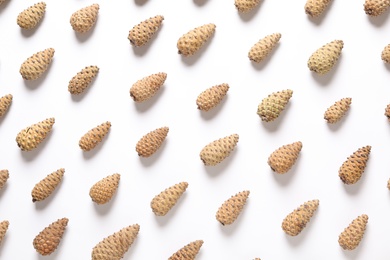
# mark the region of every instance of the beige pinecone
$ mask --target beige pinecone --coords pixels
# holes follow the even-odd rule
[[[389,103],[385,109],[385,115],[390,123],[390,105]]]
[[[232,196],[221,205],[216,214],[216,219],[223,225],[229,225],[233,223],[238,217],[242,211],[248,197],[250,193],[251,192],[247,190],[238,193]]]
[[[351,104],[352,99],[350,98],[344,98],[336,102],[331,106],[327,109],[324,115],[324,119],[329,123],[333,123],[331,124],[338,122],[346,113],[349,109]]]
[[[17,19],[17,23],[21,28],[26,29],[31,29],[33,28],[40,22],[44,15],[46,10],[46,3],[44,2],[39,2],[23,11],[18,15]]]
[[[35,185],[31,193],[33,202],[40,201],[41,201],[47,198],[54,191],[61,181],[63,177],[65,170],[64,168],[61,168],[56,171],[48,175],[43,179]]]
[[[178,53],[183,55],[184,56],[189,56],[193,55],[207,42],[210,37],[214,34],[216,26],[215,24],[209,23],[211,24],[206,24],[196,28],[192,30],[180,37],[177,43]]]
[[[197,97],[196,104],[198,105],[198,109],[205,111],[209,111],[211,109],[215,107],[220,103],[227,93],[229,89],[229,85],[225,83],[222,84],[213,86],[214,87],[209,88],[204,91]]]
[[[107,134],[109,131],[111,127],[111,123],[108,121],[101,124],[90,130],[85,134],[83,135],[79,141],[79,147],[84,151],[89,151],[95,148],[103,139]]]
[[[365,0],[364,6],[364,10],[367,15],[372,16],[378,16],[385,12],[388,8],[390,5],[390,0]]]
[[[283,174],[290,170],[291,168],[295,163],[299,155],[302,148],[302,143],[300,141],[285,145],[284,145],[276,150],[270,155],[268,159],[268,163],[272,170],[277,173],[279,174]]]
[[[12,97],[11,93],[0,98],[0,117],[2,117],[8,110],[12,102],[13,96]]]
[[[275,34],[268,35],[261,39],[254,45],[251,48],[248,54],[249,59],[254,62],[259,63],[266,58],[275,47],[276,45],[279,41],[281,37],[281,33],[273,33]]]
[[[254,9],[260,2],[260,0],[235,0],[235,5],[237,9],[239,12],[244,13],[248,12]]]
[[[342,49],[344,44],[342,40],[335,40],[329,43],[328,43],[317,50],[310,56],[307,64],[309,69],[314,72],[319,73],[317,74],[323,75],[327,73],[331,70],[338,60],[341,54]]]
[[[159,29],[161,26],[164,19],[164,17],[160,15],[159,15],[152,17],[144,21],[143,21],[132,28],[129,32],[128,38],[130,42],[133,46],[138,47],[145,45]]]
[[[88,66],[83,69],[79,72],[69,81],[68,90],[71,94],[81,94],[89,85],[96,76],[100,69],[96,66]]]
[[[53,118],[48,118],[43,121],[39,122],[28,127],[27,127],[19,132],[16,137],[16,141],[20,149],[24,151],[30,151],[38,147],[38,146],[47,136],[52,129],[54,122],[55,124],[55,119]]]
[[[282,228],[286,234],[290,235],[291,236],[297,236],[306,226],[314,214],[317,209],[319,205],[319,200],[310,200],[312,201],[308,201],[301,205],[296,209],[292,212],[286,216],[282,223]]]
[[[232,135],[221,138],[212,142],[208,144],[202,149],[200,153],[200,157],[203,162],[206,166],[214,166],[218,164],[228,157],[231,152],[233,151],[237,144],[239,140],[239,135],[237,134],[232,134]]]
[[[367,223],[368,223],[368,216],[365,214],[359,216],[350,223],[339,236],[339,237],[338,241],[340,246],[345,250],[352,250],[356,248],[358,246],[362,239],[364,235]]]
[[[63,219],[59,219],[43,229],[34,239],[33,241],[33,245],[37,252],[42,255],[49,255],[54,252],[57,248],[61,240],[68,222],[68,218],[61,218]]]
[[[159,72],[161,73],[152,74],[141,79],[134,83],[130,89],[130,95],[136,103],[137,102],[142,102],[146,100],[147,100],[155,95],[164,83],[167,77],[167,73]]]
[[[137,223],[124,228],[120,230],[105,238],[95,246],[92,250],[92,260],[120,260],[128,250],[135,240],[136,239],[140,229],[140,227]]]
[[[369,155],[371,150],[371,146],[368,146],[370,145],[360,148],[356,151],[350,156],[347,159],[342,165],[339,170],[339,176],[343,183],[348,184],[353,184],[357,182],[361,177],[366,167],[367,162],[369,158]]]
[[[33,80],[37,79],[42,76],[43,73],[48,69],[49,65],[52,61],[55,51],[53,48],[49,48],[42,51],[38,52],[34,54],[25,61],[22,64],[19,71],[24,80]]]
[[[262,101],[258,106],[257,113],[260,117],[262,121],[269,122],[270,122],[276,119],[281,113],[285,108],[291,97],[292,97],[293,91],[289,89],[285,90],[284,90],[272,93],[262,100]]]
[[[390,63],[390,44],[389,44],[385,46],[381,54],[381,59],[386,63]]]
[[[183,182],[176,184],[166,189],[152,199],[151,204],[152,211],[158,216],[165,216],[169,211],[177,202],[182,195],[186,190],[188,186],[188,182]]]
[[[5,236],[9,226],[9,221],[5,220],[1,222],[0,223],[0,244],[1,244]]]
[[[331,1],[332,0],[307,0],[307,1],[304,7],[305,11],[305,13],[311,17],[317,17],[321,15],[324,11]]]
[[[93,201],[98,204],[104,204],[110,201],[113,196],[115,193],[119,185],[120,178],[120,174],[116,173],[111,175],[104,178],[93,185],[90,189],[90,190],[89,194]]]
[[[253,260],[262,260],[260,258],[256,258]]]
[[[137,142],[136,146],[136,150],[139,156],[146,157],[148,157],[155,153],[160,147],[165,139],[169,131],[169,127],[162,127],[152,131],[145,135]]]
[[[81,33],[84,33],[90,30],[96,22],[99,10],[99,5],[95,3],[89,6],[83,8],[77,11],[72,14],[70,19],[70,23],[74,31]]]
[[[183,247],[172,255],[168,260],[194,260],[199,252],[201,247],[203,244],[203,240],[197,240],[190,243]]]
[[[0,170],[0,189],[2,189],[5,185],[9,177],[9,171],[5,169],[4,170]]]

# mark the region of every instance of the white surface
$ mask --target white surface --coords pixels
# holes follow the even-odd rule
[[[310,20],[303,11],[304,1],[264,0],[256,10],[246,15],[239,15],[231,1],[206,0],[166,1],[136,0],[98,1],[100,8],[98,20],[93,30],[85,35],[76,35],[68,21],[73,12],[95,2],[89,1],[61,1],[47,0],[47,13],[36,31],[24,32],[16,24],[17,14],[36,2],[11,0],[0,7],[0,95],[13,94],[14,100],[8,113],[0,121],[0,169],[9,169],[10,177],[4,190],[0,192],[0,220],[9,219],[10,226],[0,250],[0,259],[88,259],[94,246],[105,237],[128,225],[139,223],[141,227],[139,236],[124,259],[166,259],[178,249],[195,239],[204,239],[204,244],[197,259],[326,259],[388,259],[390,252],[388,244],[390,205],[386,182],[389,177],[390,127],[383,110],[390,101],[389,69],[380,59],[381,50],[390,42],[388,13],[370,20],[363,10],[363,1],[334,1],[320,20]],[[308,71],[306,62],[314,50],[335,39],[342,39],[345,45],[340,59],[332,72],[322,78]],[[215,35],[196,57],[184,58],[177,54],[176,40],[190,29],[211,22],[217,25]],[[69,217],[68,227],[57,251],[49,257],[39,257],[32,245],[32,240],[44,227],[61,217]],[[233,133],[240,135],[238,146],[229,158],[216,167],[204,167],[199,157],[200,150],[209,142]],[[360,147],[371,144],[372,152],[365,173],[356,185],[344,186],[338,176],[338,169],[347,157]],[[16,134],[25,127],[52,116],[56,119],[53,131],[40,147],[32,152],[21,152],[15,141]],[[320,199],[319,209],[302,233],[296,237],[286,236],[280,227],[283,218],[302,203],[312,199]],[[257,106],[267,94],[287,88],[294,90],[290,105],[274,123],[263,123],[256,114]],[[282,145],[301,140],[304,147],[294,168],[285,175],[275,175],[266,163],[269,154]],[[22,62],[34,53],[49,47],[55,48],[54,61],[43,78],[32,82],[23,81],[18,71]],[[142,104],[135,104],[129,95],[130,86],[140,78],[160,71],[168,73],[166,83],[157,96]],[[162,190],[181,181],[188,181],[189,188],[171,212],[166,217],[155,217],[150,208],[150,200]],[[137,49],[132,48],[127,38],[128,31],[136,24],[159,13],[165,17],[162,28],[147,46]],[[222,227],[215,219],[215,214],[220,205],[232,195],[246,189],[251,191],[247,204],[234,225]],[[354,218],[364,213],[370,218],[364,239],[356,251],[344,252],[338,244],[338,235]],[[94,205],[88,194],[90,187],[100,179],[115,172],[121,173],[120,187],[111,202],[103,206]],[[152,158],[140,159],[135,151],[135,144],[144,134],[161,126],[167,126],[171,129],[163,146]],[[34,185],[48,174],[62,167],[66,170],[63,182],[54,194],[44,202],[32,204],[30,192]],[[208,113],[197,111],[195,99],[204,89],[224,82],[230,85],[228,95],[219,107]],[[259,65],[252,64],[247,57],[250,47],[261,38],[276,31],[283,34],[279,45],[266,61]],[[67,90],[68,81],[88,64],[100,66],[100,73],[85,95],[73,98]],[[78,146],[78,140],[85,132],[106,120],[113,122],[108,138],[92,152],[83,153]],[[323,119],[325,109],[342,97],[352,97],[352,107],[345,119],[335,126],[328,126]]]

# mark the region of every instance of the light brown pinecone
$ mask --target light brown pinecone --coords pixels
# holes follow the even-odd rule
[[[296,209],[292,212],[286,216],[282,223],[282,228],[286,234],[290,235],[291,236],[297,236],[306,226],[314,214],[317,209],[319,205],[319,200],[310,200],[312,201],[308,201],[301,205]]]
[[[248,12],[254,9],[260,2],[260,0],[235,0],[235,5],[237,9],[239,12],[244,13]]]
[[[139,156],[146,157],[148,157],[155,153],[160,147],[165,139],[169,131],[169,127],[162,127],[152,131],[145,135],[137,142],[136,146],[136,150]]]
[[[180,37],[177,43],[178,53],[183,55],[184,56],[189,56],[193,55],[208,41],[210,37],[214,34],[216,26],[215,24],[209,23],[211,24],[206,24],[196,28],[192,30]]]
[[[111,123],[108,121],[101,124],[90,130],[85,134],[83,135],[79,141],[79,147],[84,151],[89,151],[95,148],[103,139],[107,134],[109,131],[111,127]]]
[[[364,6],[364,10],[367,15],[372,16],[378,16],[385,12],[388,8],[390,5],[390,0],[365,0]]]
[[[93,201],[98,204],[104,204],[110,201],[113,196],[115,193],[119,185],[120,178],[120,174],[116,173],[111,175],[104,178],[93,185],[90,189],[90,190],[89,194]]]
[[[31,29],[33,28],[40,22],[44,15],[46,10],[46,3],[44,2],[39,2],[23,11],[18,15],[17,19],[17,23],[21,28],[26,29]]]
[[[151,202],[151,207],[153,212],[158,216],[165,216],[169,211],[177,202],[182,195],[186,190],[188,186],[188,182],[181,182],[179,183],[174,185],[166,189],[154,197]]]
[[[130,42],[133,46],[138,47],[145,45],[152,37],[158,30],[161,26],[164,19],[164,17],[160,15],[157,15],[146,20],[133,27],[129,32],[128,38]]]
[[[134,101],[138,102],[142,102],[154,96],[164,83],[167,77],[167,73],[159,72],[161,73],[152,74],[139,80],[135,83],[134,83],[130,89],[130,95],[133,99]]]
[[[41,201],[47,198],[54,191],[61,181],[63,177],[65,170],[64,168],[61,168],[56,171],[48,175],[43,179],[35,185],[31,193],[33,202],[40,201]]]
[[[247,190],[238,193],[232,196],[221,205],[216,214],[216,219],[223,225],[229,225],[233,223],[238,217],[242,211],[250,192],[251,191]]]
[[[9,171],[5,169],[4,170],[0,170],[0,189],[2,189],[5,185],[9,177]]]
[[[389,44],[385,46],[381,54],[381,59],[386,63],[390,63],[390,44]]]
[[[43,73],[48,69],[49,65],[52,61],[55,51],[53,48],[49,48],[42,51],[38,52],[34,54],[25,61],[22,64],[19,71],[24,80],[34,80],[42,76]]]
[[[338,60],[341,54],[344,44],[342,40],[335,40],[329,43],[328,43],[321,47],[317,50],[310,56],[307,64],[309,69],[314,72],[319,73],[317,74],[323,75],[327,73],[331,70]]]
[[[0,244],[1,244],[5,236],[9,226],[9,221],[5,220],[1,222],[0,223]]]
[[[12,97],[11,93],[0,98],[0,117],[2,117],[8,110],[12,102],[13,96]]]
[[[140,229],[140,227],[137,223],[124,228],[105,238],[95,246],[92,250],[92,260],[120,260],[128,250],[135,240],[136,239]]]
[[[317,17],[321,15],[324,11],[331,1],[332,0],[307,0],[307,1],[304,8],[305,9],[305,13],[311,17]]]
[[[43,121],[39,122],[28,127],[27,127],[19,132],[16,137],[16,141],[20,149],[24,151],[30,151],[38,147],[38,146],[47,136],[52,129],[54,122],[55,124],[55,119],[53,118],[48,118]]]
[[[390,178],[387,183],[387,187],[390,191]]]
[[[389,103],[385,109],[385,115],[390,123],[390,105]]]
[[[96,76],[100,69],[96,66],[88,66],[83,69],[79,72],[69,81],[68,90],[71,94],[81,94],[89,85]]]
[[[291,168],[295,163],[299,155],[302,148],[302,143],[300,141],[285,145],[284,145],[276,150],[270,155],[268,159],[268,163],[272,170],[277,173],[279,174],[283,174],[290,170]]]
[[[198,105],[198,109],[205,111],[209,111],[211,109],[215,107],[220,103],[227,93],[229,89],[229,85],[225,83],[222,84],[213,86],[214,87],[209,88],[204,91],[197,97],[196,104]]]
[[[339,176],[343,183],[348,184],[353,184],[357,182],[361,177],[366,167],[367,162],[369,158],[369,155],[371,150],[371,146],[366,146],[361,148],[360,148],[356,151],[350,156],[347,159],[342,165],[339,170]]]
[[[202,149],[200,153],[200,157],[203,162],[206,166],[214,166],[221,162],[230,155],[231,152],[233,151],[237,144],[239,140],[239,135],[237,134],[232,134],[232,135],[221,138],[212,142],[208,144]]]
[[[59,219],[43,229],[34,239],[33,241],[33,245],[37,252],[42,255],[49,255],[54,252],[57,248],[61,240],[68,222],[68,218],[61,218],[63,219]]]
[[[338,122],[346,113],[349,109],[351,104],[352,99],[350,98],[344,98],[336,102],[331,106],[327,109],[324,115],[324,119],[329,123],[333,123],[331,124]]]
[[[190,243],[183,247],[172,255],[168,260],[194,260],[199,252],[201,247],[203,244],[203,240],[197,240]]]
[[[275,47],[276,45],[279,41],[281,37],[281,33],[273,33],[275,34],[268,35],[261,39],[255,44],[252,46],[248,54],[249,59],[254,62],[259,63],[266,58],[269,54]]]
[[[292,97],[293,91],[289,89],[285,90],[284,90],[272,93],[262,100],[262,101],[258,106],[257,113],[260,117],[262,121],[269,122],[270,122],[276,119],[281,113],[284,110],[290,99]]]
[[[7,0],[0,0],[0,5],[2,4]]]
[[[339,236],[339,237],[338,241],[340,246],[345,250],[352,250],[356,248],[360,243],[364,235],[367,223],[368,223],[368,216],[365,214],[359,216],[350,223]]]
[[[81,33],[84,33],[90,30],[96,22],[99,10],[99,5],[95,3],[91,5],[78,10],[72,14],[70,19],[70,23],[74,31]]]

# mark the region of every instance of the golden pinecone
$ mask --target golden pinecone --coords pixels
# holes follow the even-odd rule
[[[388,8],[390,5],[390,0],[365,0],[364,6],[364,10],[367,15],[372,16],[378,16],[385,12]]]
[[[54,122],[55,124],[55,119],[53,118],[48,118],[43,121],[39,122],[28,127],[27,127],[19,132],[16,137],[16,141],[20,149],[24,151],[30,151],[38,147],[38,146],[47,136],[52,129]]]
[[[24,62],[22,64],[19,71],[24,80],[34,80],[42,76],[43,73],[48,69],[49,65],[52,61],[55,51],[53,48],[49,48],[42,51],[35,53]]]
[[[136,239],[140,229],[140,227],[137,223],[124,228],[105,238],[94,247],[92,251],[92,260],[117,260],[121,259],[128,250],[135,240]]]
[[[130,42],[133,46],[138,47],[145,45],[152,37],[158,30],[161,26],[164,19],[164,17],[160,15],[157,15],[146,20],[133,27],[129,32],[128,38]]]
[[[279,41],[281,37],[281,33],[273,33],[275,34],[268,35],[261,39],[255,44],[252,46],[248,54],[249,59],[254,62],[258,63],[265,59],[274,48]]]
[[[62,218],[52,223],[41,231],[34,239],[33,241],[33,245],[37,252],[42,255],[49,255],[54,252],[57,248],[61,240],[68,222],[68,218]]]
[[[338,122],[345,114],[349,109],[351,104],[352,99],[350,98],[344,98],[336,102],[331,106],[327,109],[324,115],[324,119],[329,123],[333,123],[331,124]]]
[[[352,250],[356,248],[358,246],[362,239],[364,235],[367,223],[368,223],[368,216],[365,214],[359,216],[350,223],[339,236],[339,237],[338,241],[340,246],[345,250]]]
[[[47,198],[56,188],[61,181],[63,177],[65,170],[64,168],[61,168],[56,171],[48,175],[43,179],[35,185],[31,193],[33,202],[40,201],[41,201]]]
[[[0,189],[2,189],[5,185],[9,177],[9,171],[5,169],[4,170],[0,170]]]
[[[256,258],[253,260],[262,260],[260,258]]]
[[[133,100],[137,102],[141,102],[146,100],[154,96],[164,83],[167,77],[166,73],[161,72],[159,73],[153,74],[143,78],[134,83],[130,89],[130,95],[133,99]]]
[[[246,190],[248,191],[243,191],[236,194],[232,196],[221,205],[216,214],[216,219],[223,225],[228,225],[233,223],[238,217],[243,209],[243,208],[250,193],[250,191]]]
[[[176,184],[166,189],[152,199],[151,204],[152,211],[158,216],[165,216],[169,211],[177,202],[182,195],[186,190],[188,186],[188,182],[183,182]]]
[[[270,122],[276,119],[285,108],[291,97],[292,97],[293,91],[289,89],[285,90],[284,90],[272,93],[262,100],[262,101],[258,106],[257,114],[260,116],[261,120],[266,122]]]
[[[390,44],[389,44],[385,46],[381,54],[381,59],[386,63],[390,63]]]
[[[248,12],[254,9],[260,2],[260,0],[235,0],[235,5],[237,9],[239,12],[244,13]]]
[[[90,130],[85,134],[83,135],[79,141],[79,147],[84,151],[89,151],[96,147],[103,139],[109,131],[111,127],[111,123],[108,121],[101,124]]]
[[[239,134],[232,134],[232,135],[221,138],[212,142],[208,144],[202,149],[200,153],[200,157],[203,162],[206,166],[214,166],[221,162],[226,158],[227,158],[236,146],[238,142],[239,138]]]
[[[120,178],[120,174],[116,173],[111,175],[104,178],[93,185],[90,189],[90,190],[89,194],[93,201],[98,204],[104,204],[110,201],[117,189],[119,185]]]
[[[203,240],[197,240],[190,243],[183,247],[172,255],[168,260],[194,260],[199,252],[201,247],[203,244]]]
[[[77,11],[72,14],[70,19],[70,23],[74,31],[81,33],[84,33],[88,31],[92,28],[95,23],[97,19],[99,9],[99,5],[95,3],[89,6],[83,8]]]
[[[68,90],[71,94],[81,94],[89,85],[95,77],[99,71],[99,68],[96,66],[88,66],[83,69],[79,72],[69,81]]]
[[[220,103],[227,93],[229,89],[229,85],[225,83],[222,84],[213,86],[214,87],[209,88],[204,91],[197,97],[196,104],[198,105],[198,109],[205,111],[208,111],[216,106]]]
[[[165,139],[169,131],[169,127],[162,127],[152,131],[145,135],[137,142],[136,146],[136,150],[139,156],[146,157],[148,157],[155,153],[160,147]]]
[[[0,98],[0,117],[2,117],[8,110],[11,104],[13,97],[11,94],[9,94]]]
[[[1,222],[0,223],[0,244],[1,244],[5,236],[9,226],[9,221],[5,220]]]
[[[300,141],[285,145],[284,145],[276,150],[270,155],[268,159],[268,163],[272,170],[277,173],[279,174],[283,174],[290,170],[291,168],[295,163],[299,155],[302,148],[302,143]]]
[[[312,200],[306,202],[300,206],[292,212],[286,216],[282,223],[282,228],[285,232],[287,234],[291,236],[296,236],[304,229],[311,218],[313,216],[319,205],[319,200]]]
[[[307,63],[310,70],[315,72],[321,75],[323,75],[327,73],[331,70],[338,60],[341,54],[342,49],[344,44],[342,40],[335,40],[329,43],[328,43],[317,50],[311,55]]]
[[[361,177],[366,167],[367,162],[369,158],[369,155],[371,150],[371,146],[366,146],[361,148],[360,148],[356,151],[349,157],[347,159],[342,165],[339,170],[339,176],[342,181],[346,184],[353,184],[357,182]]]
[[[321,15],[324,11],[331,1],[332,0],[307,0],[307,1],[304,8],[305,9],[305,13],[311,17],[317,17]]]
[[[215,24],[209,23],[211,24],[206,24],[196,28],[192,30],[180,37],[177,43],[178,53],[183,55],[184,56],[190,56],[194,54],[207,42],[210,37],[214,34],[216,26]]]
[[[385,109],[385,115],[390,122],[390,105],[389,103]]]
[[[39,2],[23,11],[18,15],[17,19],[17,23],[21,28],[26,29],[31,29],[33,28],[40,22],[44,15],[46,10],[46,3],[44,2]]]

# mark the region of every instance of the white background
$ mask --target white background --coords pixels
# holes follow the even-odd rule
[[[390,23],[388,12],[377,18],[370,18],[363,12],[363,0],[334,1],[320,19],[309,19],[304,11],[305,1],[265,0],[250,14],[240,15],[235,8],[233,0],[193,0],[171,1],[135,0],[97,1],[100,6],[99,16],[94,29],[83,35],[75,34],[69,23],[71,13],[93,3],[89,0],[46,1],[47,11],[40,25],[32,31],[21,30],[16,23],[18,13],[37,2],[9,0],[0,7],[0,95],[12,94],[14,99],[9,111],[0,121],[0,169],[9,169],[10,177],[6,186],[0,193],[0,220],[10,220],[10,227],[0,249],[0,259],[89,259],[94,246],[104,238],[126,226],[138,223],[141,227],[139,236],[123,259],[166,259],[181,247],[194,240],[203,239],[204,243],[197,259],[334,259],[388,259],[390,254],[388,243],[390,231],[390,199],[386,184],[390,174],[390,127],[383,110],[390,101],[390,67],[383,64],[380,57],[382,49],[390,42]],[[316,49],[335,39],[344,40],[344,47],[340,60],[327,76],[318,76],[310,72],[306,64],[309,57]],[[214,36],[195,57],[184,58],[177,54],[176,42],[181,35],[196,27],[207,23],[215,23],[217,28]],[[32,246],[33,238],[45,227],[62,216],[69,218],[69,223],[58,249],[50,257],[41,257]],[[53,133],[33,152],[21,152],[14,139],[20,130],[47,117],[56,117]],[[216,167],[205,167],[199,158],[199,152],[209,142],[234,133],[240,134],[239,143],[230,157]],[[350,154],[365,145],[372,145],[372,152],[365,172],[358,184],[347,186],[339,180],[338,169]],[[298,237],[289,237],[280,229],[283,218],[302,203],[312,199],[320,199],[320,206],[311,221]],[[262,123],[256,113],[258,104],[270,93],[289,88],[295,92],[282,116],[272,123]],[[299,159],[291,171],[283,175],[274,174],[267,164],[267,158],[277,147],[299,140],[304,144]],[[158,72],[166,72],[168,76],[164,86],[154,98],[141,104],[135,104],[128,93],[131,85],[142,77]],[[18,72],[22,62],[36,52],[51,47],[55,49],[54,61],[43,77],[35,81],[24,81]],[[164,217],[155,217],[150,208],[150,200],[164,189],[181,181],[188,181],[189,187],[176,206]],[[165,16],[162,28],[148,45],[136,49],[131,47],[127,38],[128,32],[135,24],[158,14]],[[216,211],[227,198],[242,190],[250,190],[250,196],[242,213],[233,225],[222,227],[215,218]],[[338,236],[352,220],[363,213],[370,217],[363,241],[355,251],[345,253],[338,244]],[[100,179],[116,172],[121,174],[119,189],[111,201],[103,206],[94,205],[88,194],[90,187]],[[163,126],[170,127],[169,135],[160,150],[150,158],[140,159],[135,151],[136,142],[147,132]],[[47,201],[31,203],[31,191],[36,183],[50,173],[62,167],[66,169],[63,182]],[[195,99],[204,89],[225,82],[231,86],[228,95],[216,109],[206,113],[197,110]],[[101,72],[85,94],[73,98],[67,90],[68,82],[79,70],[90,65],[97,65]],[[276,32],[283,34],[280,42],[269,58],[259,65],[251,63],[247,57],[250,47],[263,37]],[[78,146],[79,138],[90,129],[107,120],[113,123],[109,135],[95,150],[84,154]],[[323,120],[323,114],[328,107],[343,97],[352,97],[351,109],[340,123],[330,126]]]

